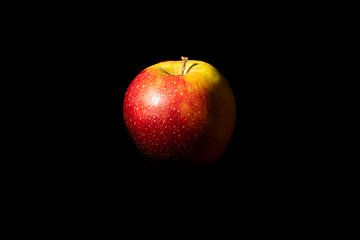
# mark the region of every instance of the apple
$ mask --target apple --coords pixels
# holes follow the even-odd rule
[[[139,150],[154,164],[169,161],[192,166],[201,166],[214,164],[224,152],[232,137],[236,119],[236,108],[233,93],[227,81],[221,73],[212,65],[203,61],[193,60],[183,57],[178,61],[164,61],[153,65],[141,71],[130,84],[125,94],[123,106],[123,113],[126,126],[132,139]]]

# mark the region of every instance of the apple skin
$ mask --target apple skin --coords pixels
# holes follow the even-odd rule
[[[233,94],[228,83],[222,74],[214,66],[202,61],[182,59],[184,61],[165,61],[151,66],[140,72],[130,84],[125,94],[123,108],[124,120],[130,135],[137,147],[153,164],[157,165],[168,160],[181,164],[193,166],[213,165],[225,150],[232,137],[235,124],[236,108]]]

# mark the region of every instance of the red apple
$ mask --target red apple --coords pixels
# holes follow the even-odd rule
[[[207,165],[215,163],[224,151],[232,137],[235,124],[236,108],[233,94],[228,83],[221,73],[214,66],[202,61],[192,60],[182,57],[182,61],[164,61],[146,68],[136,76],[127,89],[124,100],[123,110],[125,123],[131,137],[140,151],[155,163],[167,160],[175,161],[189,165]]]

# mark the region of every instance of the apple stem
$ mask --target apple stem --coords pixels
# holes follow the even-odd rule
[[[188,57],[181,56],[183,57],[181,57],[182,61],[182,75],[185,75],[186,63],[188,61]]]

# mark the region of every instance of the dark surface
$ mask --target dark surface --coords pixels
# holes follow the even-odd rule
[[[120,43],[120,36],[89,45],[80,47],[79,60],[73,63],[79,76],[74,79],[76,88],[73,89],[77,106],[71,106],[74,115],[66,116],[71,128],[63,130],[68,131],[66,145],[75,151],[61,161],[74,184],[79,184],[78,189],[73,187],[73,183],[68,182],[75,194],[84,191],[85,196],[89,194],[97,199],[108,208],[116,207],[130,209],[170,208],[174,209],[187,208],[215,210],[226,208],[237,208],[248,213],[255,211],[273,211],[287,208],[291,211],[298,211],[304,201],[302,193],[307,185],[307,175],[313,173],[308,156],[304,156],[301,148],[307,146],[302,141],[303,120],[298,108],[301,100],[292,95],[298,93],[298,85],[303,84],[301,69],[288,59],[288,55],[299,54],[300,49],[291,47],[291,43],[282,44],[275,41],[262,41],[260,35],[250,36],[246,34],[243,39],[239,37],[223,42],[206,41],[212,37],[195,38],[184,41],[164,39],[131,43]],[[166,169],[154,171],[143,166],[144,158],[138,153],[125,128],[122,116],[122,101],[128,84],[143,68],[163,60],[179,59],[182,55],[212,63],[226,76],[234,92],[237,108],[237,124],[232,141],[224,155],[215,166],[205,169]],[[66,86],[71,88],[73,83]]]
[[[27,192],[23,195],[37,203],[51,216],[58,214],[75,218],[107,218],[119,216],[125,212],[140,213],[164,210],[169,213],[186,211],[229,212],[248,220],[280,218],[284,219],[310,215],[316,217],[324,204],[319,197],[327,181],[318,177],[322,167],[321,156],[312,152],[317,147],[320,131],[310,132],[317,123],[313,117],[316,112],[309,102],[318,75],[313,72],[322,53],[322,42],[317,37],[318,31],[315,23],[300,22],[295,12],[285,13],[279,10],[276,14],[267,8],[258,6],[227,13],[221,21],[212,14],[199,15],[195,10],[186,16],[191,23],[186,25],[179,15],[164,13],[153,19],[148,17],[155,15],[137,12],[133,14],[147,20],[131,20],[119,13],[98,15],[79,10],[68,16],[66,21],[56,17],[52,20],[35,22],[24,36],[30,36],[28,58],[36,65],[35,70],[46,79],[41,85],[41,112],[44,117],[32,127],[34,134],[43,140],[33,150],[41,150],[36,161],[26,162],[25,168],[30,180],[22,183]],[[163,60],[177,60],[181,55],[211,63],[225,75],[235,95],[237,110],[237,121],[233,138],[225,153],[215,166],[201,169],[169,169],[153,170],[143,165],[144,158],[138,153],[127,132],[122,116],[122,102],[127,86],[142,69]],[[212,11],[226,11],[214,6]]]

